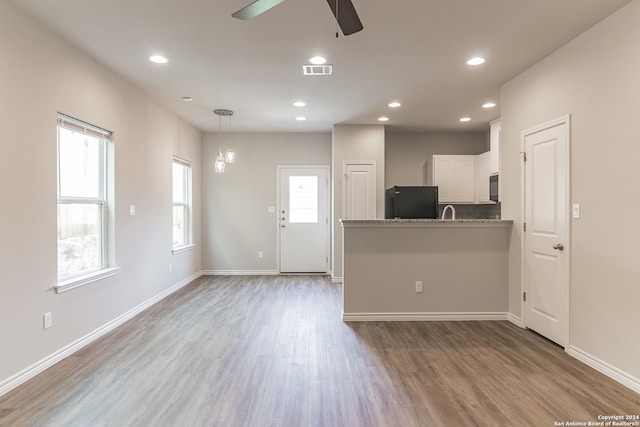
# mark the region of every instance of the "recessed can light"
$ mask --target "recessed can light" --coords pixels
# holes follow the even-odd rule
[[[387,105],[392,108],[396,108],[401,106],[401,103],[396,101],[392,102]]]
[[[481,57],[474,57],[470,59],[467,62],[468,65],[480,65],[484,63],[485,61],[485,59]]]
[[[302,107],[306,106],[306,103],[302,101],[297,101],[292,104],[297,107]]]
[[[306,119],[306,117],[300,116],[296,117],[296,120],[299,121],[305,121]]]
[[[320,65],[325,64],[327,60],[324,57],[320,56],[317,56],[310,58],[309,61],[311,64],[317,65]]]
[[[383,116],[381,117],[380,118],[379,116],[378,121],[385,122],[389,121],[389,117]]]
[[[150,57],[149,56],[149,60],[155,63],[162,64],[167,63],[168,61],[168,59],[166,57],[158,55],[154,55]]]
[[[183,95],[182,100],[188,102],[193,101],[193,98],[189,96],[184,96]]]
[[[497,105],[496,104],[492,102],[488,102],[484,104],[483,103],[482,107],[487,109],[489,108],[493,108]]]
[[[458,120],[461,122],[467,122],[471,121],[471,118],[469,117],[463,117]]]

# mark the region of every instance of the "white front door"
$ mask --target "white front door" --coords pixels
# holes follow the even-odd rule
[[[557,122],[524,133],[524,203],[525,207],[524,262],[524,306],[525,326],[563,346],[568,345],[568,311],[569,259],[568,255],[569,231],[568,226],[569,182],[568,117]]]
[[[375,186],[376,180],[375,163],[371,162],[353,163],[344,162],[343,167],[343,212],[342,219],[376,219],[376,190]]]
[[[279,230],[279,272],[284,273],[326,273],[328,269],[329,225],[328,181],[328,166],[280,166],[278,170],[279,192],[278,220]]]

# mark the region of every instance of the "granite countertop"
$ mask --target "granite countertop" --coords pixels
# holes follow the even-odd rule
[[[340,219],[340,222],[347,223],[513,223],[513,220],[499,219],[457,219],[453,220],[449,219],[402,219],[396,218],[394,219]]]
[[[449,219],[388,219],[340,219],[341,224],[349,226],[350,225],[403,225],[426,226],[461,226],[465,225],[470,226],[479,226],[483,225],[488,226],[509,226],[513,224],[513,220],[499,219],[457,219],[453,220]]]

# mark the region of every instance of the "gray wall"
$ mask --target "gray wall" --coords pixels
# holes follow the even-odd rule
[[[2,161],[0,169],[0,193],[3,198],[0,231],[0,388],[10,377],[56,352],[199,272],[201,268],[200,247],[200,132],[160,105],[140,90],[25,15],[9,2],[0,0],[0,95],[0,118]],[[122,267],[117,275],[61,294],[55,294],[52,289],[57,280],[56,135],[56,116],[57,110],[113,131],[115,140],[115,266]],[[195,248],[172,256],[172,155],[191,160],[193,167],[194,227]],[[42,315],[52,311],[53,327],[45,331],[42,327]],[[136,216],[128,216],[129,204],[136,204]],[[173,268],[172,274],[167,271],[169,262]]]
[[[369,315],[382,319],[399,315],[417,315],[455,313],[479,317],[483,314],[497,314],[506,317],[507,307],[507,271],[510,225],[500,224],[395,224],[347,224],[344,229],[344,315]],[[415,281],[423,281],[425,292],[415,293]]]
[[[203,178],[203,269],[209,271],[235,273],[273,273],[277,271],[277,218],[275,213],[268,213],[268,206],[277,206],[277,165],[331,165],[331,133],[206,133],[203,139],[202,156]],[[218,174],[213,171],[213,163],[219,149],[225,150],[231,147],[237,154],[236,163],[228,165],[224,173]],[[258,258],[258,251],[264,251],[264,258]]]
[[[387,131],[385,138],[385,188],[397,185],[431,185],[432,179],[432,156],[436,154],[450,154],[454,155],[465,154],[473,155],[489,151],[488,132],[480,133],[394,133]]]
[[[638,312],[640,297],[640,266],[638,262],[640,227],[638,212],[640,205],[640,169],[637,164],[640,157],[640,127],[637,122],[640,109],[640,91],[638,81],[640,74],[640,1],[636,0],[505,85],[502,90],[502,137],[501,150],[502,166],[503,218],[515,219],[510,252],[510,312],[521,316],[520,290],[521,199],[520,162],[521,131],[567,114],[571,114],[571,202],[581,204],[582,218],[571,222],[570,336],[569,347],[577,349],[640,380]]]

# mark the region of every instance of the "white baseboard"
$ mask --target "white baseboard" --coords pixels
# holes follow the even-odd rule
[[[0,397],[72,354],[86,346],[134,317],[140,313],[203,275],[200,271],[174,285],[157,295],[151,298],[79,339],[35,363],[0,383]]]
[[[244,276],[244,275],[248,276],[263,275],[277,275],[280,273],[275,270],[203,270],[202,275],[218,276],[229,275],[235,276],[240,275]]]
[[[636,378],[629,374],[590,354],[574,346],[569,346],[567,353],[573,357],[625,386],[638,393],[640,393],[640,379]]]
[[[422,313],[342,313],[342,320],[345,322],[370,321],[467,321],[490,320],[508,320],[508,313],[500,312],[444,312]]]
[[[513,324],[519,327],[524,329],[525,327],[524,321],[522,318],[515,315],[511,313],[508,313],[508,321]]]

